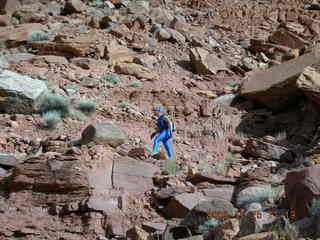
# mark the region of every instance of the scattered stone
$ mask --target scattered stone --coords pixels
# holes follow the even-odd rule
[[[243,237],[239,238],[239,240],[270,240],[274,239],[274,233],[272,232],[266,232],[262,233],[253,234]]]
[[[223,220],[231,218],[235,216],[237,211],[236,210],[233,206],[231,202],[224,200],[220,198],[216,198],[209,201],[204,201],[195,206],[182,221],[182,224],[190,227],[194,230],[197,231],[198,226],[203,223],[207,220],[212,218],[220,220]]]
[[[134,76],[139,79],[144,79],[151,80],[151,81],[159,79],[159,74],[143,66],[133,63],[118,63],[115,67],[115,71],[120,74],[130,75]]]
[[[246,153],[255,157],[260,157],[267,160],[273,160],[281,162],[293,162],[295,158],[295,154],[289,149],[273,144],[269,143],[256,139],[250,138],[247,142],[246,146],[244,150]]]
[[[133,62],[137,64],[139,64],[147,68],[148,68],[152,69],[154,66],[158,61],[158,59],[156,57],[148,55],[143,55],[145,56],[138,56],[134,58]]]
[[[237,235],[240,230],[239,221],[238,219],[232,218],[234,219],[229,219],[217,227],[204,238],[206,240],[206,239],[219,240],[232,240]]]
[[[89,88],[93,88],[97,87],[101,84],[100,80],[95,78],[84,77],[80,79],[80,84],[85,87]]]
[[[80,142],[80,144],[87,144],[91,142],[95,142],[97,144],[102,144],[109,145],[113,147],[116,147],[126,142],[128,138],[125,132],[120,128],[112,123],[104,122],[105,123],[100,123],[92,124],[88,126],[83,130]]]
[[[76,13],[80,13],[86,10],[87,8],[87,6],[80,0],[67,0],[65,6],[64,11],[69,14]]]
[[[137,226],[134,227],[127,231],[126,235],[126,239],[131,240],[148,240],[149,238],[149,234],[145,231],[139,227]]]
[[[154,233],[155,232],[163,233],[165,230],[167,226],[168,225],[164,223],[150,222],[145,222],[142,224],[142,228],[148,232]]]
[[[226,65],[224,61],[213,54],[211,54],[206,50],[202,48],[197,47],[195,48],[190,49],[189,55],[191,63],[192,66],[195,72],[199,74],[215,74],[220,70],[227,70]]]
[[[169,29],[167,30],[171,36],[171,40],[174,42],[181,43],[185,43],[186,39],[181,33],[176,30],[172,29]]]
[[[170,31],[169,33],[166,29],[160,28],[162,29],[157,30],[155,33],[156,37],[161,41],[165,41],[170,39],[171,37]]]
[[[128,153],[128,156],[134,158],[147,158],[149,155],[148,150],[145,148],[141,147],[139,148],[135,148],[131,149]]]
[[[286,46],[292,49],[303,49],[305,46],[307,42],[295,34],[283,28],[281,28],[281,29],[275,32],[269,37],[269,41],[279,45]]]
[[[131,50],[126,47],[121,45],[114,41],[110,42],[105,49],[105,58],[113,64],[125,62],[132,62],[134,57],[132,52],[131,51]]]

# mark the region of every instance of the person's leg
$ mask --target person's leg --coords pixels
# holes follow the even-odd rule
[[[166,134],[167,133],[163,132],[161,133],[154,139],[153,144],[153,150],[151,154],[151,156],[157,154],[159,151],[159,147],[161,140],[162,142],[164,138],[165,139]]]
[[[163,142],[165,148],[167,152],[168,158],[171,159],[172,159],[174,155],[173,153],[172,142],[171,138],[167,139],[164,139]]]

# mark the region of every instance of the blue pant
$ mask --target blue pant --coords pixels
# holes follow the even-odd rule
[[[166,150],[168,158],[172,158],[173,156],[172,142],[171,138],[172,134],[170,134],[169,130],[164,130],[166,131],[162,131],[154,140],[153,145],[153,152],[150,154],[156,154],[159,152],[159,148],[160,142],[162,142]]]

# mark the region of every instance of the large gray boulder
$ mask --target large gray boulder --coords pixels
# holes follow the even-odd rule
[[[47,86],[43,81],[36,79],[17,73],[5,70],[5,71],[0,72],[0,112],[11,113],[30,114],[36,112],[36,105],[38,97],[47,90]]]
[[[128,138],[126,133],[120,128],[112,123],[107,122],[103,122],[101,123],[91,124],[84,129],[82,133],[82,137],[79,143],[82,144],[87,144],[91,142],[95,142],[97,144],[109,145],[113,147],[117,147],[126,142],[127,138]]]

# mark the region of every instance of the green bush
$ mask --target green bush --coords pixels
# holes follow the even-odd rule
[[[85,31],[89,30],[89,27],[85,25],[80,25],[78,28],[79,31]]]
[[[41,30],[37,31],[32,32],[27,41],[29,43],[36,41],[41,41],[48,40],[49,38],[49,37],[48,33],[45,32]]]
[[[77,109],[83,113],[87,116],[89,116],[93,114],[94,112],[95,114],[96,108],[96,102],[92,100],[83,99],[78,102]]]
[[[51,110],[53,111],[50,111],[43,113],[42,118],[43,118],[44,126],[45,127],[50,129],[55,128],[57,124],[61,121],[61,116],[59,111]]]
[[[282,218],[282,223],[279,221],[273,226],[272,231],[274,236],[273,237],[274,240],[293,240],[298,239],[298,235],[299,235],[298,231],[293,224],[291,224],[289,220],[287,218],[283,217]]]
[[[0,49],[8,47],[6,45],[6,41],[4,40],[0,40]]]
[[[216,168],[217,172],[224,176],[228,173],[230,166],[234,160],[234,158],[232,154],[233,153],[228,152],[228,154],[227,152],[225,158],[220,160],[220,161],[217,162]]]
[[[178,169],[175,159],[168,159],[163,165],[161,169],[163,171],[169,174],[174,175],[176,174]]]
[[[20,20],[18,18],[14,17],[12,17],[10,21],[12,25],[16,25],[20,24]]]
[[[109,73],[107,73],[102,75],[101,74],[100,78],[108,82],[110,82],[114,84],[118,84],[121,80],[119,76],[115,74]]]
[[[212,218],[210,219],[209,219],[202,224],[198,226],[197,233],[202,234],[204,234],[210,232],[215,228],[221,224],[223,220]]]
[[[308,211],[310,216],[320,216],[320,198],[313,198],[310,205],[308,207]]]
[[[68,116],[70,112],[70,102],[68,98],[58,94],[52,93],[46,93],[41,102],[40,107],[40,111],[41,113],[45,113],[51,111],[55,111],[59,112],[61,117],[64,118]]]
[[[133,87],[138,88],[143,86],[143,83],[141,81],[137,80],[133,81],[129,84],[129,87]]]
[[[105,3],[104,2],[100,0],[95,0],[97,1],[89,2],[88,4],[89,6],[94,7],[101,7],[105,5]]]
[[[129,109],[131,107],[130,104],[126,103],[121,103],[120,102],[119,107],[125,109]]]

